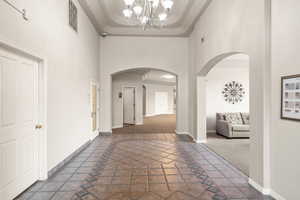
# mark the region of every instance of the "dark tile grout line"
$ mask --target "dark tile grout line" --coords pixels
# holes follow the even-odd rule
[[[95,156],[94,154],[97,149],[99,148],[96,148],[92,151],[91,151],[84,161],[81,161],[81,163],[68,179],[63,182],[65,183],[61,186],[59,188],[52,196],[51,199],[55,196],[56,193],[60,191],[60,190],[76,173],[79,169],[79,168],[83,167],[82,165],[87,162],[87,161],[90,158]],[[206,151],[217,159],[224,163],[226,167],[230,168],[235,171],[236,171],[236,169],[232,167],[225,162],[221,159],[220,159],[219,155],[214,155],[212,151],[209,149],[205,148]],[[216,164],[211,163],[209,159],[205,156],[203,156],[203,160],[205,160],[213,166],[216,170],[220,172],[224,175],[224,173],[220,170],[214,166]],[[202,154],[200,153],[204,151],[198,151],[200,150],[194,147],[192,149],[193,152],[189,151],[188,154],[195,152],[198,154]],[[164,167],[161,166],[163,170],[166,183],[168,186],[169,191],[170,189],[169,184],[166,177],[166,173]],[[178,154],[178,152],[174,153],[175,152],[170,153],[170,151],[167,151],[161,150],[166,153],[174,155]],[[230,179],[230,178],[223,176],[231,182],[232,182],[234,186],[238,186],[233,182]],[[106,148],[110,146],[110,144],[114,142],[112,141],[110,141],[112,142],[108,145],[101,151],[104,152],[105,152]],[[147,175],[148,179],[149,179],[149,170],[147,170]],[[162,146],[160,145],[154,145],[160,148]],[[114,174],[115,175],[117,169],[115,169]],[[132,176],[133,174],[131,172],[131,179],[132,181]],[[170,155],[163,157],[164,158],[170,157],[168,156]],[[74,160],[72,159],[66,164]],[[149,184],[149,180],[148,181],[147,186],[147,188]],[[194,157],[193,153],[191,156],[192,157]],[[178,168],[175,164],[176,169],[178,169]],[[180,175],[183,179],[181,172]],[[182,180],[186,183],[185,179]],[[158,140],[154,139],[152,140],[156,141]],[[81,154],[78,154],[79,158],[80,157],[79,155]],[[179,141],[175,141],[176,143]],[[77,158],[77,156],[73,158]],[[199,163],[196,164],[200,165]],[[102,155],[101,153],[101,155],[100,158]]]
[[[212,150],[207,146],[204,143],[203,147],[209,152],[213,155],[219,160],[225,164],[226,166],[227,167],[231,169],[235,172],[240,173],[238,174],[244,177],[242,178],[244,178],[248,177],[238,169],[235,167],[229,162]],[[209,161],[210,160],[205,157],[203,158],[208,161],[213,167],[223,175],[226,180],[227,180],[235,186],[234,188],[239,189],[237,190],[246,196],[247,196],[246,192],[242,191],[241,188],[243,187],[240,187],[233,182],[231,179],[235,177],[226,177],[226,176],[222,170],[220,170],[214,166],[214,164]],[[248,183],[248,188],[249,186],[257,192],[259,193],[259,191],[249,184]],[[227,186],[223,186],[220,188],[225,187]],[[194,147],[193,149],[195,149]]]
[[[79,169],[81,166],[82,168],[83,163],[91,156],[89,155],[86,159],[82,161],[79,167],[77,167],[77,168],[67,180],[65,181],[64,182],[54,193],[50,198],[49,200],[51,200],[59,191],[60,193],[60,189],[70,180]],[[78,158],[78,157],[81,153],[83,150],[81,152],[67,163],[66,164],[65,166],[69,163],[77,158]],[[57,171],[58,172],[52,175],[55,176],[55,174],[56,174],[63,170],[62,168],[61,170]],[[86,147],[84,150],[87,149]],[[91,144],[90,142],[90,144],[89,147]]]
[[[221,191],[220,186],[214,183],[214,180],[213,182],[212,177],[208,176],[207,172],[205,171],[201,165],[202,164],[197,163],[194,158],[193,155],[191,155],[190,151],[185,151],[185,148],[186,147],[178,145],[182,148],[181,150],[183,154],[183,159],[187,162],[185,163],[192,165],[189,167],[191,171],[192,170],[197,177],[203,175],[203,173],[206,177],[204,181],[204,182],[209,181],[213,183],[213,184],[205,185],[209,186],[208,189],[209,191],[210,187],[212,189],[216,189],[217,191]],[[215,198],[217,196],[219,197],[221,195],[227,199],[227,194],[226,196],[223,192],[220,194],[214,193]],[[198,171],[200,167],[202,173],[197,173],[194,171]],[[185,157],[185,155],[189,155],[189,159]],[[196,167],[197,166],[198,167],[194,168],[194,163]]]
[[[60,192],[65,192],[60,190],[62,189],[67,182],[73,182],[71,181],[69,181],[76,173],[81,167],[83,167],[82,165],[87,162],[87,161],[92,155],[95,151],[96,150],[94,150],[87,154],[89,155],[85,157],[87,158],[78,162],[82,163],[77,167],[74,167],[76,169],[75,171],[70,174],[72,174],[69,178],[64,181],[61,181],[64,183],[55,191],[53,191],[54,193],[50,198],[49,200],[51,200],[56,194]],[[48,179],[48,180],[52,178],[51,177],[53,177],[63,170],[66,169],[66,166],[77,158],[87,149],[91,147],[93,142],[92,142],[88,144],[90,145],[85,146],[87,147],[83,149],[79,152],[79,153],[62,166],[60,170],[59,170],[50,177]],[[73,181],[75,182],[82,182],[80,181]],[[69,168],[73,168],[73,167],[71,167]],[[30,196],[33,197],[33,196],[34,195]],[[43,186],[40,188],[41,189]]]
[[[161,167],[163,171],[164,178],[166,182],[166,184],[168,188],[169,192],[170,190],[169,181],[167,179],[165,169],[161,163]]]

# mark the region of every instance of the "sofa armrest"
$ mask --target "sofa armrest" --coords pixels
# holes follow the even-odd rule
[[[231,137],[232,135],[232,124],[224,120],[217,120],[217,133],[227,137]]]

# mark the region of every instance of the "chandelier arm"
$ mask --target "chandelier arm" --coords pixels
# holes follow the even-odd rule
[[[134,20],[137,19],[137,21],[136,25],[139,25],[145,30],[149,28],[161,29],[162,28],[166,25],[164,22],[166,20],[167,14],[165,13],[169,13],[171,9],[172,5],[164,5],[163,2],[157,3],[156,0],[154,4],[154,0],[139,0],[133,2],[135,3],[131,5],[129,9],[135,14]],[[134,8],[135,6],[139,6],[139,7],[144,10],[140,10],[141,12],[135,10]],[[165,1],[170,1],[173,5],[173,0],[167,0]],[[127,17],[125,11],[124,13],[125,17]],[[162,9],[162,13],[160,13],[161,11]],[[127,14],[129,17],[128,13]]]
[[[142,21],[146,15],[147,9],[147,0],[144,0],[144,5],[143,14],[140,19],[140,24],[143,25],[143,30],[146,30],[146,24],[142,24],[144,23]]]

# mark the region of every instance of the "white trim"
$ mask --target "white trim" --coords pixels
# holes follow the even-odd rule
[[[175,133],[179,135],[187,135],[191,136],[189,132],[182,132],[175,130]]]
[[[143,125],[145,123],[137,123],[134,125]]]
[[[208,143],[207,142],[207,140],[196,140],[192,134],[188,133],[188,135],[192,138],[193,142],[197,143],[198,144]]]
[[[38,63],[38,123],[43,125],[43,129],[39,130],[38,139],[38,180],[45,180],[48,178],[47,159],[47,128],[48,130],[47,123],[47,76],[47,61],[44,56],[41,56],[33,52],[27,48],[20,47],[17,43],[0,37],[0,47],[18,55],[24,56],[34,60]]]
[[[115,125],[117,126],[113,126],[112,129],[123,128],[123,125]]]
[[[91,137],[90,136],[90,141],[93,141],[99,134],[98,130],[94,133],[93,133]]]
[[[39,63],[38,75],[39,81],[38,85],[39,89],[38,88],[39,98],[39,123],[43,125],[44,127],[39,134],[38,138],[39,144],[38,156],[39,158],[39,180],[46,180],[48,177],[47,156],[47,129],[48,131],[47,122],[47,65],[45,60],[41,60]]]
[[[157,114],[146,114],[145,117],[150,117],[157,116]]]
[[[193,142],[197,143],[201,143],[203,142],[199,142],[196,140],[195,139],[191,133],[187,132],[182,132],[175,130],[175,133],[179,135],[187,135],[191,137],[193,141]]]
[[[252,187],[253,187],[260,192],[265,195],[269,195],[275,199],[278,200],[287,200],[287,199],[280,195],[276,192],[274,190],[266,188],[264,188],[260,185],[254,181],[250,178],[249,177],[248,182]]]
[[[206,144],[207,142],[207,140],[196,140],[195,142],[199,144]]]
[[[253,187],[260,192],[265,195],[270,195],[271,191],[271,190],[267,188],[263,188],[260,184],[256,183],[255,181],[250,178],[249,177],[248,182],[252,187]]]
[[[272,190],[271,189],[270,194],[274,199],[279,200],[287,200],[287,199],[283,197],[274,191]]]
[[[91,81],[90,79],[90,89],[89,93],[90,103],[90,110],[91,108],[90,112],[92,113],[92,92],[93,86],[96,86],[96,105],[97,103],[96,108],[96,129],[95,131],[91,131],[91,139],[92,141],[95,137],[96,134],[96,136],[98,135],[99,125],[99,115],[100,117],[99,110],[100,106],[99,105],[99,97],[100,99],[99,90],[99,82],[96,80],[92,79]],[[91,122],[91,130],[93,126],[93,118],[90,116],[89,115]]]

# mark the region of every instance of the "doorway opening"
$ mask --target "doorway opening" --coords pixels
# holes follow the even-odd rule
[[[205,112],[202,116],[205,118],[206,136],[206,145],[211,149],[228,161],[249,177],[250,153],[250,112],[249,114],[250,106],[249,80],[250,78],[249,69],[250,63],[249,56],[244,54],[235,54],[233,55],[229,55],[216,62],[207,69],[206,72],[201,74],[201,83],[203,84],[202,88],[205,94],[204,96]]]
[[[113,129],[113,134],[119,134],[124,133],[128,134],[133,133],[135,134],[140,133],[158,133],[165,134],[169,133],[174,134],[176,129],[176,104],[177,76],[171,73],[155,69],[146,69],[143,68],[131,70],[123,71],[112,75],[112,105],[113,115],[112,119]]]
[[[135,125],[136,121],[136,97],[135,99],[136,88],[134,87],[124,87],[123,90],[123,125],[126,126]]]

